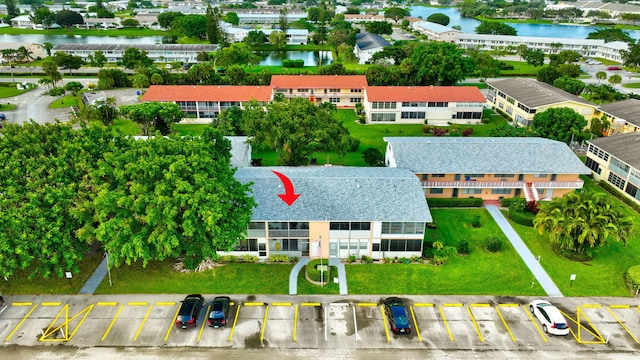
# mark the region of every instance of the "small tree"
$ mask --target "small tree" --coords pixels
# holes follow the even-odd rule
[[[384,166],[384,157],[382,153],[376,148],[369,147],[362,154],[363,157],[365,162],[370,166],[376,166],[374,167]]]
[[[73,96],[76,96],[78,92],[79,91],[85,87],[79,82],[75,81],[71,81],[67,83],[64,88],[65,90],[71,92]]]
[[[52,88],[49,92],[49,95],[54,96],[56,96],[60,98],[62,104],[64,104],[63,100],[64,94],[65,96],[66,90],[62,87],[54,87],[56,88]]]

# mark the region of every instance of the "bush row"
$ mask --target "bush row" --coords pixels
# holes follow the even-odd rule
[[[297,60],[283,59],[282,62],[282,67],[289,68],[300,68],[304,67],[304,60]]]
[[[433,208],[442,207],[481,207],[483,204],[483,200],[480,198],[427,198],[428,205]]]
[[[509,219],[513,221],[518,224],[530,227],[533,227],[533,221],[535,217],[536,216],[531,213],[527,212],[525,213],[509,209],[508,215]]]
[[[244,262],[250,263],[254,263],[258,262],[258,257],[253,255],[247,254],[241,256],[240,257],[232,255],[227,255],[219,256],[217,260],[218,263],[235,263],[239,261]]]
[[[631,267],[627,270],[626,277],[626,279],[628,283],[631,287],[634,292],[637,292],[640,288],[640,265],[636,265]]]
[[[629,206],[637,212],[640,213],[640,205],[639,205],[633,200],[628,198],[622,194],[621,194],[619,190],[608,183],[604,181],[600,181],[599,184],[602,188]]]

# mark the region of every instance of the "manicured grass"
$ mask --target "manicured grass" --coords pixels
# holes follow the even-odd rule
[[[17,271],[6,281],[2,280],[2,292],[4,295],[11,294],[77,294],[88,279],[93,273],[102,259],[103,252],[96,252],[98,253],[88,254],[79,264],[79,273],[73,275],[71,281],[65,278],[59,278],[55,275],[48,279],[44,279],[40,276],[32,280],[28,277],[32,271],[31,267],[25,270]]]
[[[172,126],[172,130],[182,136],[191,135],[199,135],[203,133],[205,128],[210,125],[202,124],[173,124]]]
[[[425,235],[429,242],[441,239],[446,245],[455,246],[462,238],[470,242],[471,254],[452,256],[444,265],[436,266],[425,264],[364,264],[346,265],[349,292],[356,294],[432,294],[527,295],[544,295],[542,288],[536,284],[531,288],[533,276],[516,252],[485,209],[432,209],[432,214],[438,225],[438,230],[431,230]],[[485,240],[487,236],[496,236],[503,240],[502,249],[495,254],[485,250]],[[473,228],[470,224],[475,214],[481,216],[481,228]]]
[[[330,281],[323,286],[316,285],[306,280],[305,275],[305,267],[303,267],[298,275],[297,286],[297,292],[299,295],[306,294],[330,294],[335,295],[339,294],[339,284]],[[332,267],[331,271],[335,274],[331,277],[337,277],[337,268]]]
[[[16,96],[25,93],[34,89],[36,89],[35,88],[19,90],[16,85],[16,83],[10,83],[6,82],[8,83],[0,83],[0,98],[6,98]]]
[[[631,88],[635,89],[640,88],[640,83],[638,82],[634,82],[636,83],[631,83],[623,84],[622,86],[626,88]]]
[[[141,135],[141,131],[137,124],[132,121],[128,119],[118,118],[113,121],[112,127],[116,128],[126,135],[130,135],[134,136],[137,135]]]
[[[212,294],[216,293],[237,294],[288,294],[289,288],[288,278],[294,264],[248,264],[232,263],[223,265],[211,270],[198,273],[180,273],[172,270],[173,260],[151,262],[143,269],[141,262],[130,265],[125,265],[111,270],[112,281],[113,285],[109,285],[108,278],[104,279],[96,292],[98,294],[118,294],[137,293],[148,294],[171,293],[195,293]]]
[[[500,76],[530,76],[535,77],[537,74],[537,68],[525,62],[516,61],[508,60],[499,60],[505,64],[514,66],[514,70],[500,70]]]
[[[72,94],[68,93],[61,99],[60,97],[56,97],[56,101],[55,99],[49,106],[49,108],[65,108],[74,106],[78,107],[78,98]]]

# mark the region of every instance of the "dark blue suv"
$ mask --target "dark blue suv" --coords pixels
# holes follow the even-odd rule
[[[386,315],[388,319],[391,329],[394,334],[411,334],[411,327],[407,314],[406,309],[401,299],[396,297],[392,297],[385,300],[384,305],[386,311]]]
[[[196,327],[198,318],[200,313],[205,304],[204,298],[199,294],[191,294],[186,297],[182,302],[176,320],[176,327],[184,329],[191,327]]]
[[[215,298],[214,298],[208,318],[208,326],[216,328],[221,327],[225,327],[228,321],[228,317],[230,306],[231,301],[229,297],[225,296],[220,296]]]

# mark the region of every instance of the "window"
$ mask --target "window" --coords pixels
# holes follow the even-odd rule
[[[340,103],[340,98],[332,97],[331,97],[329,99],[330,102],[335,104],[336,103]]]
[[[396,252],[415,251],[422,251],[422,240],[412,240],[390,239],[382,239],[379,250],[386,251]],[[378,244],[373,244],[373,251],[378,251],[375,246]]]
[[[443,188],[430,188],[429,191],[430,194],[443,194]]]
[[[435,108],[433,107],[440,108],[444,108],[448,107],[448,102],[428,102],[428,107],[431,108]]]
[[[492,194],[509,194],[511,193],[511,189],[509,188],[495,188],[493,189],[492,190]]]
[[[309,89],[298,89],[297,92],[300,93],[308,93],[309,91]]]
[[[465,178],[484,178],[485,176],[485,174],[465,174]]]
[[[403,102],[402,105],[402,107],[426,107],[426,102]]]
[[[340,89],[329,89],[329,91],[328,89],[329,93],[339,93],[340,91]]]
[[[481,119],[482,117],[482,112],[457,112],[456,115],[456,119]]]
[[[383,222],[381,232],[384,234],[424,234],[424,222]]]
[[[609,154],[591,144],[590,143],[588,150],[588,152],[592,153],[598,157],[606,161],[608,161],[609,157]]]
[[[624,190],[625,182],[626,181],[613,173],[609,173],[608,180],[608,182],[622,190]]]
[[[371,121],[374,122],[395,122],[396,113],[372,113],[371,116]]]
[[[330,225],[330,230],[366,230],[366,231],[370,230],[370,222],[331,222]]]
[[[372,109],[396,109],[397,102],[372,102]]]
[[[462,188],[461,190],[462,194],[480,194],[482,193],[482,189],[480,188]]]
[[[362,102],[362,98],[360,97],[352,97],[351,99],[350,97],[350,102],[353,103],[360,103]]]
[[[499,174],[494,174],[494,177],[497,178],[512,178],[516,175],[512,174],[501,174],[497,173]]]
[[[362,93],[363,90],[361,89],[350,89],[350,92],[353,93]]]
[[[533,177],[536,178],[546,178],[547,176],[547,174],[534,174]]]
[[[589,157],[586,158],[585,164],[587,167],[593,171],[598,174],[601,174],[601,170],[598,163]]]
[[[234,251],[258,251],[258,243],[257,239],[240,239],[234,246]]]
[[[426,113],[424,112],[402,112],[401,114],[401,118],[404,119],[423,119],[426,117]]]

